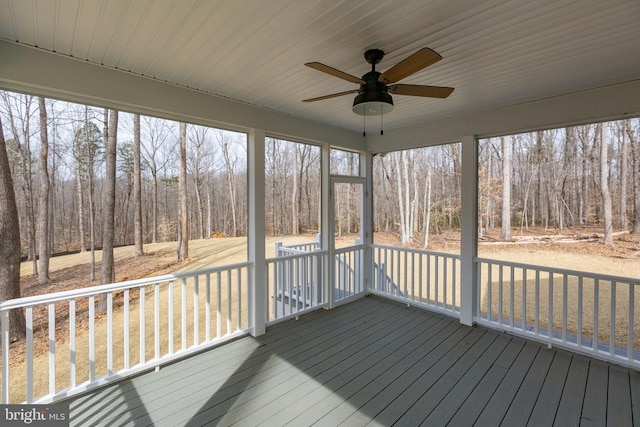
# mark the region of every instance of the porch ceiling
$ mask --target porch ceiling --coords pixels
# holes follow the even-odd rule
[[[362,117],[351,113],[351,95],[313,103],[302,103],[301,99],[352,89],[356,86],[303,66],[304,62],[319,61],[358,76],[369,70],[361,54],[368,48],[382,48],[387,54],[379,68],[384,70],[425,45],[439,52],[445,59],[402,81],[402,83],[454,86],[456,91],[445,100],[395,96],[396,110],[384,118],[386,131],[447,118],[463,116],[489,109],[640,79],[640,2],[624,0],[543,0],[539,1],[467,0],[380,0],[358,1],[313,0],[233,1],[72,0],[38,1],[6,0],[0,2],[0,39],[50,51],[114,69],[148,77],[248,104],[354,131],[362,130]]]

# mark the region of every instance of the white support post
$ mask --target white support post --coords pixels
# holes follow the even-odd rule
[[[474,315],[477,305],[478,292],[477,281],[477,270],[475,264],[475,259],[477,255],[477,228],[478,196],[477,192],[478,176],[478,152],[477,139],[473,136],[467,136],[462,139],[461,206],[462,212],[461,231],[460,294],[460,322],[466,325],[473,325]]]
[[[260,336],[266,332],[267,305],[267,282],[265,240],[265,220],[264,216],[265,208],[265,131],[252,128],[248,136],[248,189],[249,193],[248,208],[249,213],[248,230],[248,247],[249,261],[253,263],[250,286],[250,327],[252,336]]]
[[[329,253],[322,264],[321,276],[323,279],[324,296],[327,309],[333,308],[334,302],[334,291],[335,287],[333,281],[332,273],[334,269],[333,251],[334,252],[333,218],[331,218],[330,199],[331,186],[330,175],[330,144],[324,143],[321,149],[321,239],[321,248]]]
[[[360,153],[360,176],[365,177],[366,180],[364,188],[362,212],[362,228],[361,235],[364,246],[362,263],[361,265],[363,269],[362,273],[364,293],[369,294],[369,290],[373,285],[373,255],[371,246],[373,243],[373,199],[372,195],[373,191],[373,157],[371,153],[367,152]]]

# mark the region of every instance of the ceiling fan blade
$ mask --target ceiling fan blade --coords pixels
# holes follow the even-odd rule
[[[363,80],[357,77],[318,62],[312,62],[304,64],[304,65],[317,70],[331,75],[353,83],[360,84],[366,84]]]
[[[393,94],[439,98],[447,98],[455,89],[451,87],[431,86],[418,85],[402,84],[397,84],[388,87],[388,91]]]
[[[394,83],[420,70],[441,60],[442,58],[438,53],[428,48],[423,48],[401,61],[380,75],[379,81],[386,84]]]
[[[359,89],[355,89],[353,90],[347,91],[331,94],[313,98],[303,100],[302,102],[313,102],[332,98],[350,94],[356,93],[360,90]]]

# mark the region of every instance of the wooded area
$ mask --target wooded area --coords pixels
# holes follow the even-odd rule
[[[19,219],[22,255],[33,262],[33,272],[46,281],[47,255],[135,243],[138,255],[143,253],[143,242],[178,241],[186,245],[189,239],[245,235],[247,230],[247,206],[246,135],[218,129],[0,91],[0,109]],[[614,229],[640,233],[640,119],[556,129],[481,140],[479,148],[479,237],[495,228],[502,228],[501,239],[510,240],[512,228],[522,234],[531,226],[577,233],[580,226],[601,226],[606,242]],[[375,155],[374,160],[374,229],[398,234],[400,243],[428,247],[430,235],[459,228],[461,215],[460,190],[461,166],[461,144],[444,145]],[[268,235],[295,234],[320,230],[320,197],[321,149],[317,146],[268,138],[265,153],[266,198],[265,215]],[[358,231],[357,208],[349,189],[336,197],[337,232],[348,234]],[[341,175],[358,175],[360,167],[358,154],[331,150],[331,173]],[[180,257],[188,259],[188,247],[180,246]]]

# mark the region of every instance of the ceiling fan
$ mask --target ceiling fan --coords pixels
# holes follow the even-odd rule
[[[364,54],[364,58],[372,67],[371,71],[365,74],[360,78],[336,69],[318,62],[305,63],[306,66],[356,84],[360,85],[359,89],[350,90],[303,100],[303,102],[313,102],[350,94],[357,93],[353,105],[353,113],[368,116],[387,113],[393,110],[393,100],[390,94],[406,95],[423,97],[446,98],[453,92],[454,88],[450,87],[403,84],[394,84],[397,82],[441,60],[442,56],[428,48],[422,48],[382,73],[376,71],[375,66],[384,58],[384,51],[377,49],[367,50]]]

